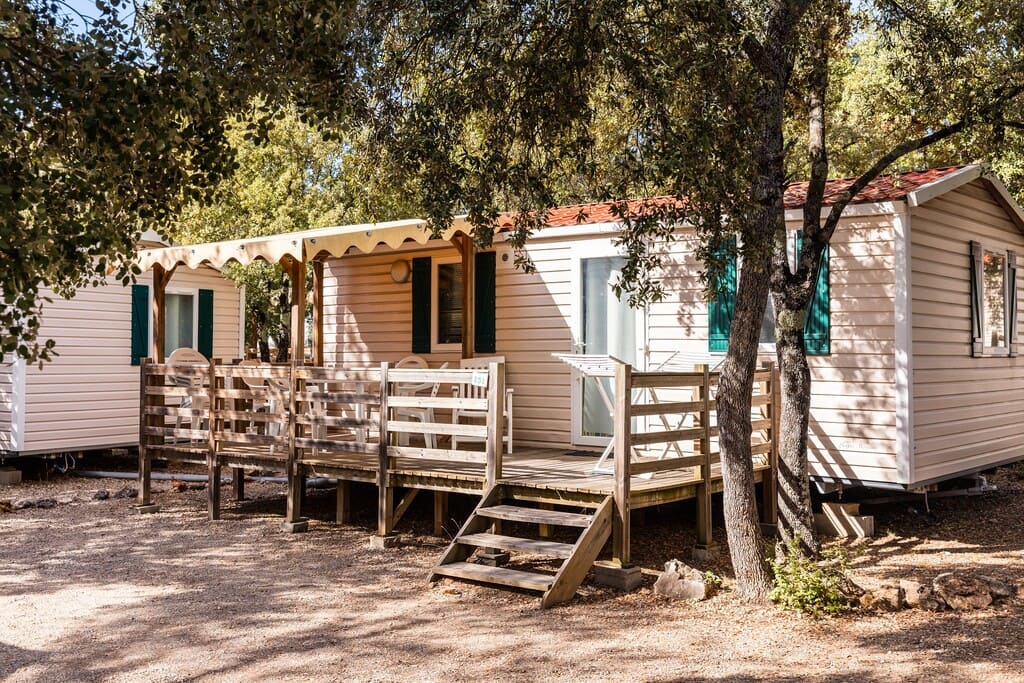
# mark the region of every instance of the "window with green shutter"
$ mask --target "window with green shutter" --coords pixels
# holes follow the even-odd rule
[[[148,285],[132,284],[131,313],[131,365],[136,366],[141,365],[141,359],[149,356],[149,334],[150,312],[149,304],[150,298]]]
[[[213,330],[214,308],[214,290],[200,289],[198,293],[197,338],[197,350],[208,359],[213,357]]]
[[[727,352],[731,321],[734,315],[736,295],[736,279],[737,273],[735,251],[735,238],[730,238],[720,252],[720,256],[726,260],[719,289],[713,300],[709,302],[708,318],[709,322],[709,351],[713,353]]]
[[[481,252],[476,254],[475,263],[476,268],[475,279],[475,336],[474,345],[476,353],[496,353],[496,252]]]
[[[805,348],[807,355],[830,355],[830,279],[829,272],[830,250],[829,246],[825,244],[821,257],[819,270],[814,292],[808,306],[804,329]],[[802,231],[798,231],[796,237],[796,252],[799,256],[802,243]]]
[[[411,285],[412,295],[412,353],[431,353],[431,259],[426,257],[412,259]]]

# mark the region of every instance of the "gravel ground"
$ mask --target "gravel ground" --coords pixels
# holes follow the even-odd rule
[[[429,535],[429,497],[417,501],[401,526],[403,545],[383,552],[368,549],[372,491],[358,491],[355,523],[341,527],[328,523],[333,505],[332,491],[311,493],[308,508],[314,519],[307,534],[289,535],[278,530],[285,487],[270,483],[248,484],[251,500],[239,506],[228,500],[223,521],[206,522],[203,490],[170,491],[170,482],[155,483],[160,514],[138,516],[124,499],[91,500],[96,489],[118,492],[124,481],[64,478],[0,487],[0,501],[50,497],[61,501],[55,508],[0,512],[0,678],[7,681],[349,680],[364,681],[534,680],[723,681],[769,680],[858,681],[1024,681],[1024,601],[1018,600],[972,614],[906,612],[815,620],[769,607],[742,604],[729,593],[727,553],[713,569],[727,576],[726,590],[705,603],[670,603],[651,594],[652,575],[641,589],[628,595],[586,584],[574,602],[541,612],[535,597],[449,582],[428,586],[424,577],[445,543]],[[1009,470],[994,475],[1000,491],[982,497],[934,499],[930,514],[913,510],[908,502],[874,509],[880,537],[855,545],[855,580],[867,587],[901,578],[928,579],[953,568],[980,568],[1014,582],[1024,577],[1024,484]],[[649,514],[633,536],[639,564],[652,570],[676,555],[685,560],[692,545],[692,509],[680,504]],[[453,501],[453,514],[466,514],[471,500]]]

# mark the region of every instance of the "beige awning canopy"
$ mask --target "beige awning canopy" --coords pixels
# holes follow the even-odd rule
[[[137,264],[145,272],[158,264],[168,271],[181,264],[191,268],[206,265],[219,268],[232,261],[244,266],[256,260],[277,263],[287,256],[300,263],[344,255],[351,247],[367,254],[382,243],[395,250],[409,240],[423,245],[432,238],[426,221],[421,219],[410,219],[399,221],[339,226],[254,238],[140,250]],[[451,227],[441,232],[440,238],[448,240],[458,234],[469,234],[471,227],[463,218],[455,218]]]

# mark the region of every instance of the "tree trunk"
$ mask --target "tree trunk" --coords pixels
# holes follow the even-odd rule
[[[804,550],[814,556],[820,551],[820,544],[815,532],[808,475],[807,442],[811,393],[811,378],[806,356],[803,332],[806,315],[806,304],[793,306],[784,295],[776,295],[776,348],[782,386],[782,409],[778,439],[779,461],[778,484],[779,530],[783,541],[787,543],[797,535]]]
[[[758,602],[766,601],[772,585],[758,519],[751,451],[751,399],[761,323],[768,296],[768,278],[765,269],[745,265],[740,274],[735,311],[731,326],[728,350],[721,374],[717,404],[723,485],[723,504],[729,548],[736,579],[736,591],[741,598]]]

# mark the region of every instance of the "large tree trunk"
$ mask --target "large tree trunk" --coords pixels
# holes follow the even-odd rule
[[[771,580],[759,525],[751,453],[751,398],[761,323],[768,296],[768,278],[764,268],[749,267],[745,264],[741,272],[727,355],[721,373],[717,404],[723,485],[723,504],[730,554],[735,574],[737,594],[744,599],[760,602],[766,601],[771,587]]]
[[[782,408],[778,438],[779,460],[778,484],[779,530],[782,538],[786,543],[798,536],[804,549],[814,555],[820,551],[820,544],[815,533],[808,474],[807,444],[811,391],[811,378],[806,356],[803,332],[807,304],[787,302],[785,295],[775,295],[777,352],[782,388]]]

